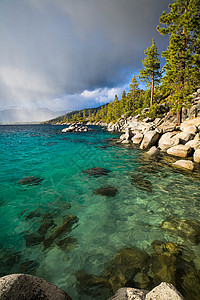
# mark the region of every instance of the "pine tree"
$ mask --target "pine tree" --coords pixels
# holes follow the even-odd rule
[[[160,81],[161,75],[161,71],[159,71],[160,67],[160,62],[158,58],[158,54],[154,39],[152,39],[152,45],[149,49],[149,46],[144,52],[144,53],[146,56],[144,60],[145,61],[142,61],[144,68],[140,70],[140,75],[138,76],[141,81],[146,83],[146,86],[149,87],[151,86],[151,97],[150,106],[154,105],[153,104],[153,100],[154,90],[155,84],[158,84]]]
[[[180,124],[182,107],[188,105],[190,97],[186,97],[194,91],[195,87],[199,85],[200,79],[200,25],[200,0],[177,0],[171,5],[169,5],[170,11],[168,14],[164,11],[160,19],[160,23],[165,24],[164,29],[158,26],[157,29],[160,33],[164,35],[168,34],[170,38],[169,45],[162,55],[166,59],[166,63],[164,67],[166,73],[162,81],[167,93],[170,95],[169,98],[172,106],[177,112],[177,123]]]

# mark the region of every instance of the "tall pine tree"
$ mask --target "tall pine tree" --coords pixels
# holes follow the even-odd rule
[[[185,106],[189,103],[189,99],[188,95],[193,92],[200,82],[200,0],[177,0],[171,5],[169,5],[170,11],[168,14],[164,11],[159,21],[166,26],[162,28],[158,25],[157,29],[161,34],[166,35],[168,34],[170,38],[169,45],[162,55],[166,59],[166,63],[164,67],[166,74],[163,78],[163,85],[166,91],[170,95],[169,99],[173,108],[177,110],[177,123],[180,124],[182,107]]]
[[[147,87],[150,87],[151,85],[151,95],[150,106],[154,105],[153,104],[153,100],[154,90],[155,85],[159,83],[160,81],[161,75],[160,66],[160,62],[158,58],[158,54],[154,39],[152,39],[152,45],[149,49],[149,46],[144,52],[144,53],[146,56],[142,62],[144,67],[143,69],[139,70],[140,71],[140,75],[138,76],[141,81],[145,82]]]

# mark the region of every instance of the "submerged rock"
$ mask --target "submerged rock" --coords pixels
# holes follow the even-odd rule
[[[80,294],[86,294],[91,296],[92,295],[93,297],[102,295],[102,299],[105,299],[105,293],[109,297],[111,293],[110,292],[110,287],[107,279],[104,277],[99,276],[91,274],[87,274],[84,270],[78,270],[76,274],[77,284],[77,288]]]
[[[29,234],[25,234],[26,246],[28,247],[37,245],[43,242],[44,238],[44,236],[42,236],[36,233],[33,233]]]
[[[116,194],[118,190],[118,189],[112,186],[104,186],[106,187],[97,188],[95,191],[96,194],[99,195],[111,197],[114,197]]]
[[[59,240],[55,242],[57,246],[64,250],[70,250],[76,246],[77,244],[77,239],[75,238],[70,237],[66,237],[66,238]]]
[[[152,191],[152,184],[149,180],[145,179],[145,176],[141,174],[137,173],[139,174],[135,173],[137,174],[132,174],[131,177],[131,184],[135,186],[141,190],[146,191],[151,193]]]
[[[44,179],[39,176],[38,177],[32,176],[28,176],[30,177],[25,177],[18,181],[18,184],[25,185],[37,185],[44,180]]]
[[[36,270],[39,266],[39,262],[32,260],[28,260],[30,261],[26,261],[20,264],[19,267],[19,272],[22,273],[28,273],[35,274]]]
[[[111,172],[109,169],[98,167],[93,167],[95,168],[91,168],[89,169],[83,170],[83,173],[85,173],[91,176],[97,177],[101,176],[106,175]]]
[[[145,300],[145,297],[148,292],[148,291],[143,290],[134,288],[120,288],[113,297],[112,297],[107,300]]]
[[[44,250],[45,249],[49,247],[53,244],[55,240],[64,234],[70,233],[72,229],[74,224],[78,222],[78,217],[72,214],[65,219],[61,225],[56,227],[54,232],[48,237],[43,241]]]
[[[165,230],[173,233],[185,239],[188,239],[195,244],[199,244],[200,242],[200,222],[193,220],[180,219],[172,218],[172,217],[167,219],[161,224],[161,228]]]
[[[108,266],[105,271],[105,273],[108,279],[110,285],[113,291],[114,292],[115,292],[120,288],[126,286],[133,286],[134,282],[134,278],[136,274],[140,272],[147,271],[149,266],[149,257],[147,253],[134,247],[132,248],[125,248],[117,252],[114,257],[110,262]]]
[[[153,278],[154,284],[158,284],[162,281],[168,282],[173,284],[186,298],[186,299],[197,300],[199,299],[200,291],[200,279],[198,273],[195,268],[190,258],[184,256],[182,247],[171,242],[154,241],[152,244],[152,248],[156,251],[151,255],[150,268],[150,274]]]

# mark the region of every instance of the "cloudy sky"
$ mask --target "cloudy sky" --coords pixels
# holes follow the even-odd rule
[[[69,111],[75,109],[98,106],[114,99],[115,93],[120,97],[123,89],[127,89],[133,74],[137,74],[138,68],[142,68],[142,60],[144,56],[144,49],[151,45],[152,37],[155,37],[159,53],[166,48],[167,38],[159,35],[156,30],[162,11],[168,9],[169,0],[0,0],[0,110],[11,108],[30,108],[45,107],[55,111],[61,110]]]

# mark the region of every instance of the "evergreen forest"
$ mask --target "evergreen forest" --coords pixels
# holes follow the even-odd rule
[[[200,85],[200,0],[176,0],[174,3],[169,5],[169,13],[163,12],[160,18],[160,23],[157,27],[158,32],[162,35],[168,35],[169,39],[169,43],[166,50],[161,53],[161,57],[165,58],[165,63],[162,69],[160,67],[160,61],[155,39],[152,39],[152,44],[144,52],[144,59],[142,62],[143,67],[139,72],[139,76],[133,75],[128,92],[123,92],[120,100],[117,94],[112,101],[95,109],[86,109],[79,111],[75,111],[59,117],[51,121],[51,123],[86,122],[104,122],[102,123],[116,122],[122,115],[127,116],[137,116],[140,118],[149,117],[153,119],[157,117],[161,117],[164,112],[169,110],[177,116],[177,123],[180,124],[181,120],[182,109],[191,106],[191,94],[195,92]],[[145,82],[146,90],[139,89],[139,82]]]

